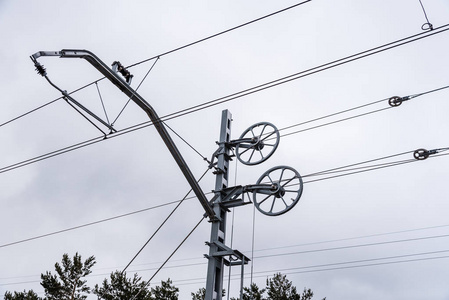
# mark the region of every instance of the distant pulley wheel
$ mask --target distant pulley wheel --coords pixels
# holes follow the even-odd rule
[[[269,158],[275,151],[279,145],[280,137],[279,131],[273,124],[266,122],[260,122],[246,129],[240,137],[236,146],[236,155],[239,161],[246,165],[255,165],[263,162]]]
[[[255,186],[257,187],[253,192],[253,199],[255,207],[263,214],[271,216],[277,216],[285,213],[293,208],[297,203],[302,195],[303,187],[303,182],[299,173],[293,168],[286,166],[277,166],[264,173],[258,180]]]

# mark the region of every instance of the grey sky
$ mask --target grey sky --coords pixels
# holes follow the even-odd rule
[[[255,212],[254,282],[263,287],[267,275],[283,270],[299,289],[312,288],[317,299],[449,299],[448,276],[448,252],[428,254],[423,253],[449,250],[448,195],[449,158],[442,156],[405,165],[305,184],[300,204],[283,216],[271,217]],[[302,6],[188,48],[161,57],[138,91],[162,116],[422,32],[421,25],[426,22],[419,1],[358,1],[354,0],[326,1],[314,0]],[[1,123],[57,98],[61,95],[35,72],[29,56],[39,50],[86,49],[92,51],[108,64],[116,60],[129,65],[297,3],[293,1],[232,1],[216,3],[209,1],[79,1],[0,1],[0,57]],[[179,200],[190,188],[153,126],[1,174],[0,246],[5,244]],[[232,135],[235,140],[249,125],[266,120],[281,128],[392,96],[413,95],[449,85],[448,31],[418,41],[172,120],[167,123],[204,156],[210,157],[216,148],[222,109],[229,109],[233,115]],[[282,137],[278,150],[266,163],[252,167],[239,164],[231,184],[253,184],[267,170],[276,165],[291,165],[303,175],[421,148],[433,149],[449,147],[447,136],[448,89],[408,100],[399,107],[324,127]],[[39,293],[44,292],[39,285],[40,273],[51,270],[64,253],[96,256],[98,262],[87,282],[92,286],[113,271],[124,267],[174,207],[168,205],[153,210],[40,239],[0,248],[0,296],[6,291],[32,289]],[[1,154],[0,168],[102,135],[63,101],[59,101],[0,128]],[[196,198],[187,201],[129,268],[147,280],[200,219],[204,211]],[[206,273],[204,241],[209,239],[210,223],[204,222],[168,264],[151,283],[156,284],[170,277],[180,289],[181,299],[190,299],[190,292],[204,286]],[[51,57],[38,60],[46,67],[49,77],[61,88],[71,91],[100,78],[100,74],[83,60]],[[233,247],[251,255],[253,205],[235,209]],[[111,119],[115,118],[128,99],[104,79],[98,85]],[[449,3],[443,0],[423,1],[430,21],[435,28],[449,23]],[[122,129],[147,120],[146,115],[131,102],[115,124],[115,128]],[[180,140],[174,139],[197,178],[207,169],[207,163]],[[97,88],[93,85],[73,96],[103,117]],[[148,62],[132,68],[134,89],[152,65]],[[210,172],[200,184],[206,193],[214,188],[214,177]],[[377,245],[286,255],[281,254],[376,243]],[[389,106],[384,102],[341,116],[346,117]],[[280,132],[284,134],[324,123],[317,122]],[[238,280],[232,280],[232,296],[237,295]],[[394,161],[412,158],[412,153],[390,159]],[[250,283],[249,266],[244,284]],[[366,261],[352,264],[337,264],[352,261]],[[233,175],[237,166],[234,161],[231,165]]]

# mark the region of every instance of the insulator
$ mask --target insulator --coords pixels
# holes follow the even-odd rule
[[[37,62],[35,62],[35,65],[36,69],[35,69],[38,73],[39,74],[42,76],[46,76],[47,75],[46,70],[44,67],[44,66]]]

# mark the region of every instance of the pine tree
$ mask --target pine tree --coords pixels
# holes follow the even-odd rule
[[[38,297],[38,295],[32,290],[31,290],[27,292],[26,291],[20,292],[14,292],[14,294],[13,294],[10,292],[6,292],[4,296],[4,300],[42,300],[42,298]]]
[[[169,277],[167,281],[161,281],[161,286],[156,286],[155,288],[151,288],[151,299],[156,300],[178,300],[178,295],[179,289],[173,285],[172,286],[172,282]]]
[[[97,295],[98,299],[111,300],[127,300],[131,299],[140,300],[151,300],[151,294],[147,287],[147,283],[140,278],[136,273],[132,279],[126,277],[126,273],[118,271],[111,273],[110,278],[110,283],[106,278],[102,283],[101,287],[97,284],[94,289],[93,293]]]
[[[53,275],[48,270],[45,274],[41,274],[41,284],[44,288],[45,292],[45,299],[50,300],[83,300],[87,298],[87,294],[91,292],[89,287],[86,285],[86,281],[82,279],[91,273],[91,268],[96,264],[94,255],[90,257],[83,262],[81,261],[81,257],[77,252],[72,261],[67,254],[64,254],[60,266],[59,262],[55,264],[55,270],[57,274]]]

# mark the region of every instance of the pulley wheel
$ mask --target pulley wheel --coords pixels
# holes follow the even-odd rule
[[[266,122],[261,122],[253,125],[244,131],[240,137],[241,140],[245,140],[245,142],[238,143],[236,146],[236,156],[240,162],[246,165],[255,165],[263,162],[269,158],[275,151],[279,145],[280,137],[279,131],[273,124]]]
[[[293,208],[297,203],[302,195],[303,187],[303,182],[299,173],[293,168],[286,166],[277,166],[265,172],[257,181],[256,185],[267,185],[267,187],[254,190],[253,195],[254,206],[262,213],[269,216],[277,216],[285,213]]]

